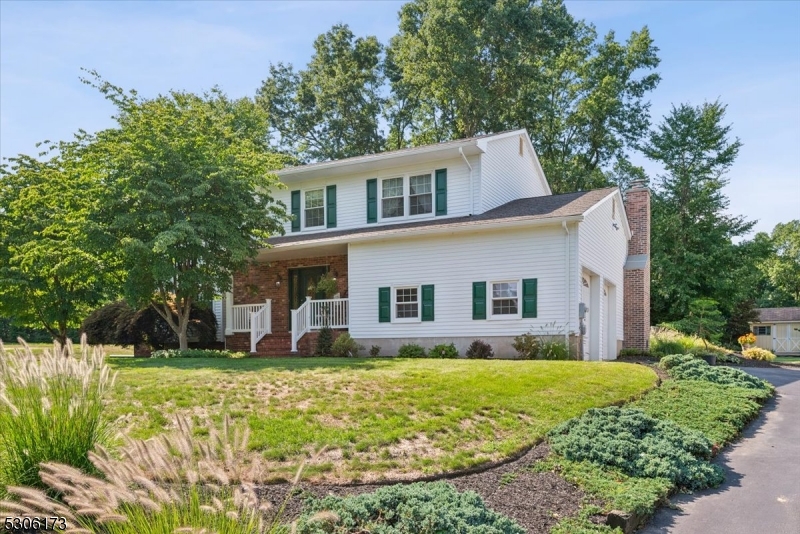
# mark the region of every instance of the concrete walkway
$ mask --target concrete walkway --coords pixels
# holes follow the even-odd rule
[[[689,495],[676,495],[670,501],[680,509],[661,508],[641,532],[648,534],[750,534],[754,533],[777,534],[800,534],[800,369],[772,368],[745,368],[752,374],[769,381],[777,387],[776,398],[768,402],[758,419],[749,425],[740,440],[725,450],[716,460],[726,472],[726,482],[718,488]]]

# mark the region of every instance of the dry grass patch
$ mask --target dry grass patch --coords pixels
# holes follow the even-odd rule
[[[460,469],[506,457],[536,442],[557,424],[591,407],[608,405],[630,398],[654,386],[656,375],[644,366],[615,363],[523,361],[344,359],[298,358],[275,360],[254,359],[118,360],[112,364],[120,373],[108,410],[111,420],[127,414],[132,437],[147,438],[167,431],[175,415],[206,418],[219,427],[225,414],[250,428],[250,451],[264,460],[271,469],[291,475],[292,467],[314,450],[327,446],[330,452],[308,467],[306,477],[331,481],[370,480],[411,477]]]

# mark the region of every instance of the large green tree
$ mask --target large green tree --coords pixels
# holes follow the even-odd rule
[[[0,315],[12,317],[16,323],[27,326],[41,326],[62,344],[66,341],[68,328],[79,326],[82,319],[97,305],[115,294],[119,287],[117,259],[111,250],[98,251],[87,237],[91,234],[89,216],[105,198],[103,187],[94,169],[86,162],[87,138],[83,133],[77,141],[48,144],[39,157],[19,155],[0,167]]]
[[[741,264],[742,252],[731,240],[748,232],[754,223],[726,213],[729,202],[722,189],[728,182],[726,174],[735,160],[741,145],[739,140],[730,138],[731,127],[724,124],[725,106],[717,101],[697,107],[685,104],[677,106],[652,133],[643,150],[648,157],[663,166],[664,170],[653,182],[651,247],[652,267],[651,319],[656,323],[679,320],[688,313],[690,302],[700,297],[717,300],[728,316],[738,282],[734,276]]]
[[[765,233],[759,233],[756,237],[769,242],[771,254],[762,261],[759,266],[768,282],[768,286],[762,297],[762,305],[779,307],[784,306],[800,306],[800,220],[793,220],[786,223],[778,223],[769,236]]]
[[[385,68],[393,90],[387,114],[392,147],[423,144],[518,128],[528,129],[554,192],[581,190],[604,185],[609,181],[604,173],[648,132],[650,107],[644,96],[656,86],[660,78],[654,71],[659,61],[647,28],[632,33],[625,43],[617,41],[612,31],[600,40],[594,27],[572,17],[560,0],[414,0],[401,7],[399,33],[391,40]]]
[[[258,100],[268,112],[271,127],[280,148],[303,162],[337,159],[379,152],[383,147],[383,139],[378,125],[383,102],[380,92],[383,81],[381,66],[382,47],[375,36],[356,38],[347,25],[338,24],[314,41],[314,53],[306,69],[296,72],[292,66],[280,63],[270,66],[270,73],[258,92]]]
[[[151,304],[176,333],[182,350],[187,347],[187,332],[192,304],[207,302],[216,294],[229,289],[232,275],[246,266],[269,235],[282,233],[282,223],[287,220],[285,206],[274,201],[270,191],[280,184],[271,170],[282,166],[284,158],[270,153],[266,148],[268,124],[265,112],[250,99],[231,100],[217,89],[203,95],[175,91],[150,99],[141,98],[134,92],[125,91],[95,76],[86,81],[99,89],[117,108],[117,127],[98,133],[94,157],[110,190],[96,219],[104,229],[104,246],[119,251],[126,272],[125,297],[135,307]]]

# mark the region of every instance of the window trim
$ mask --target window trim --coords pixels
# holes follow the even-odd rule
[[[320,185],[322,186],[305,189],[301,189],[301,216],[302,222],[301,227],[301,231],[309,230],[310,231],[314,231],[327,229],[327,200],[326,195],[327,185]],[[315,226],[307,226],[306,221],[306,194],[315,191],[322,191],[322,207],[323,211],[322,224]]]
[[[384,177],[378,177],[378,222],[402,221],[422,219],[435,218],[436,209],[435,170],[417,170],[408,172],[391,174]],[[431,212],[413,215],[410,214],[410,177],[415,176],[426,175],[430,175],[431,193]],[[395,217],[383,217],[383,182],[386,180],[402,178],[403,194],[403,215]]]
[[[391,323],[417,323],[422,322],[422,294],[421,285],[399,285],[395,286],[391,286]],[[417,289],[417,317],[405,318],[397,318],[397,291],[402,289]]]
[[[496,280],[487,280],[487,291],[486,305],[487,307],[486,320],[517,320],[522,318],[522,279],[496,279]],[[517,286],[517,314],[493,314],[493,301],[495,300],[493,296],[493,286],[500,283],[515,283]]]

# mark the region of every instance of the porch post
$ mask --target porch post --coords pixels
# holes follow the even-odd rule
[[[224,332],[224,336],[229,336],[233,334],[233,296],[232,292],[225,292],[224,297],[224,312],[223,316]]]

